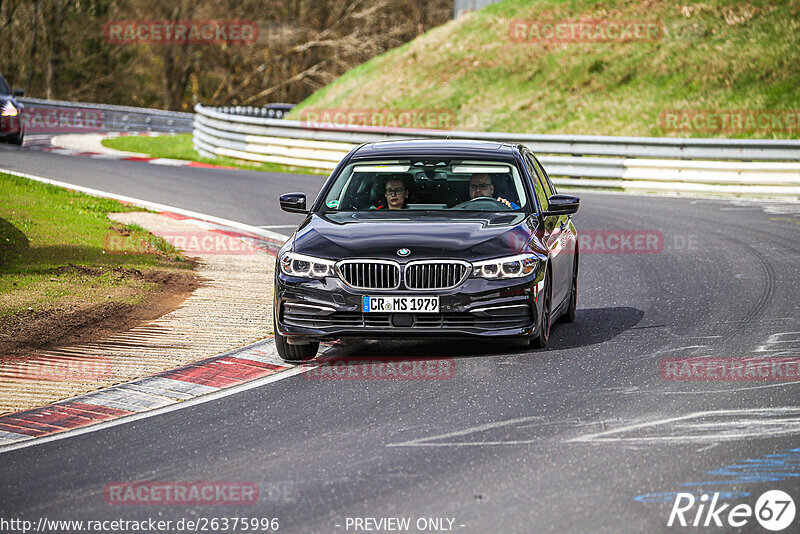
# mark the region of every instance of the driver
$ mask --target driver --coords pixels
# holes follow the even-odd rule
[[[469,186],[469,191],[470,199],[474,199],[480,197],[487,197],[492,198],[506,205],[512,209],[518,209],[521,207],[513,202],[499,196],[495,199],[494,194],[494,186],[490,175],[486,173],[473,173],[470,179]]]

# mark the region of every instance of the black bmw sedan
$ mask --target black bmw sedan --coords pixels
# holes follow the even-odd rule
[[[309,208],[304,193],[282,194],[280,204],[285,211],[308,214],[279,252],[275,272],[274,320],[276,345],[281,358],[292,362],[315,357],[320,341],[347,338],[454,338],[475,337],[507,340],[515,345],[545,347],[552,323],[560,317],[572,322],[576,312],[578,263],[577,234],[570,217],[579,209],[579,198],[558,194],[537,158],[524,146],[480,141],[418,140],[369,143],[353,149],[336,167]]]
[[[24,125],[22,119],[23,105],[15,99],[15,96],[23,96],[23,91],[17,88],[12,92],[4,78],[0,75],[0,139],[9,141],[14,144],[22,145],[24,136]]]

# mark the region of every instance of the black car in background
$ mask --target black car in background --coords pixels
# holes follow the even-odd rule
[[[16,89],[12,92],[4,78],[0,74],[0,140],[7,141],[19,145],[23,144],[24,132],[24,126],[22,120],[24,106],[15,99],[16,96],[24,96],[24,90]]]
[[[578,197],[559,195],[536,157],[524,146],[481,141],[417,140],[370,143],[355,148],[338,164],[309,210],[303,193],[282,194],[280,204],[285,211],[308,214],[278,254],[275,275],[274,323],[277,349],[283,360],[296,361],[314,358],[320,341],[344,338],[397,338],[402,339],[466,337],[507,340],[516,345],[543,347],[548,341],[551,324],[561,316],[572,322],[576,312],[578,262],[577,235],[571,216],[580,207]]]

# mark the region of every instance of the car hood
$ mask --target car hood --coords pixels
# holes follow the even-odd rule
[[[296,252],[335,260],[356,257],[383,258],[403,260],[396,252],[404,247],[412,251],[404,260],[413,260],[431,258],[451,258],[473,260],[516,254],[527,247],[536,223],[534,219],[523,213],[485,212],[449,212],[445,215],[425,213],[406,213],[396,214],[385,212],[352,212],[313,214],[295,232],[293,248]]]

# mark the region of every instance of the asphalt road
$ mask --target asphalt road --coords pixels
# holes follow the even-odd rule
[[[68,156],[0,144],[0,168],[27,173],[143,200],[165,204],[257,226],[268,225],[295,225],[302,221],[301,215],[283,213],[280,209],[278,199],[282,193],[298,191],[305,192],[311,203],[327,177],[320,175],[310,175],[267,173],[258,171],[177,167],[150,164],[145,162]]]
[[[788,451],[800,447],[800,388],[795,381],[675,381],[662,379],[658,365],[663,358],[706,356],[733,358],[797,357],[800,353],[800,205],[629,196],[586,192],[575,220],[579,231],[603,239],[629,231],[661,236],[661,246],[653,253],[582,253],[576,323],[555,325],[549,348],[540,351],[467,343],[414,342],[366,345],[358,354],[367,357],[453,358],[456,373],[447,380],[312,380],[302,375],[175,412],[0,455],[0,518],[125,519],[240,516],[280,518],[280,532],[354,532],[346,518],[411,517],[413,526],[418,518],[452,518],[455,532],[652,532],[687,530],[666,527],[675,491],[722,492],[720,502],[754,504],[765,490],[780,489],[800,499],[800,458]],[[312,192],[322,178],[230,171],[176,168],[40,154],[0,147],[0,166],[261,225],[293,223],[298,219],[277,212],[276,194],[289,190]],[[246,506],[112,506],[103,501],[103,486],[114,481],[202,481],[254,481],[262,490],[258,504]],[[763,532],[752,518],[740,531]],[[706,531],[729,532],[737,530],[727,526]],[[696,506],[685,517],[694,521]]]

